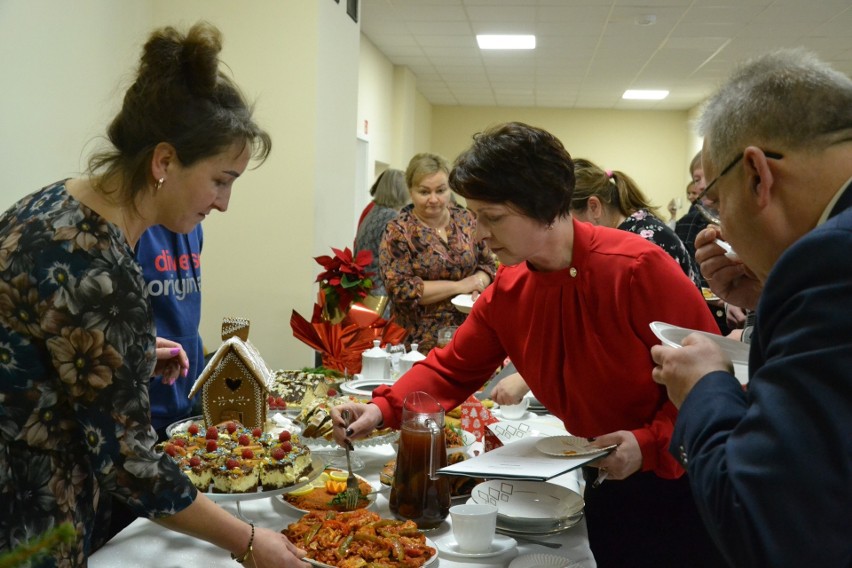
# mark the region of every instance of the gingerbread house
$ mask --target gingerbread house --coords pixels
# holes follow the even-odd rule
[[[215,425],[229,421],[237,421],[250,428],[263,427],[266,421],[266,406],[267,387],[271,379],[271,373],[256,348],[248,341],[249,321],[243,318],[225,318],[222,325],[222,343],[198,377],[189,396],[193,397],[200,391],[204,420],[207,425]]]

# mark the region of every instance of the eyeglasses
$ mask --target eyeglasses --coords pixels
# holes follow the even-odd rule
[[[721,172],[716,178],[714,178],[696,198],[694,202],[699,212],[710,222],[719,226],[721,223],[718,213],[703,204],[702,201],[711,189],[719,180],[733,169],[744,157],[744,152],[740,152]],[[770,151],[762,151],[767,158],[779,160],[783,158],[782,154]]]

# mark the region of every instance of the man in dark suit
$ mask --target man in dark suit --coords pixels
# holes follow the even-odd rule
[[[709,180],[706,195],[718,203],[723,228],[707,228],[697,237],[697,259],[715,294],[736,305],[758,309],[751,349],[747,390],[743,390],[732,374],[732,365],[713,340],[694,334],[684,339],[682,348],[653,347],[654,379],[665,385],[679,413],[670,449],[688,471],[693,493],[706,525],[731,565],[852,567],[852,262],[852,81],[802,50],[784,50],[748,62],[708,101],[699,124],[704,137],[703,166]],[[723,234],[739,255],[740,261],[728,260],[713,240]]]

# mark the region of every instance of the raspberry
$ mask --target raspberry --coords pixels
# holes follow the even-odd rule
[[[275,403],[276,399],[275,396],[271,395],[267,396],[267,403],[271,408]]]
[[[332,388],[333,389],[328,389],[327,394],[328,397],[333,397],[338,395],[336,394],[338,394],[336,390]]]
[[[252,449],[246,448],[242,451],[242,455],[241,453],[243,459],[252,459],[254,456]]]
[[[233,422],[228,422],[226,426],[227,430],[230,434],[233,434],[237,429],[237,425]]]
[[[259,438],[262,436],[263,432],[261,428],[257,427],[252,430],[252,434],[255,438]]]
[[[211,439],[207,441],[206,448],[207,452],[214,452],[217,450],[218,446],[217,440],[213,439]]]
[[[292,444],[288,441],[286,441],[281,444],[280,448],[284,451],[289,453],[292,449]]]
[[[194,436],[198,434],[199,432],[199,428],[197,424],[193,423],[188,427],[188,430],[187,430],[189,434]]]
[[[281,410],[285,410],[287,408],[287,404],[285,399],[280,396],[275,399],[275,402],[277,409]]]
[[[248,446],[251,442],[247,434],[243,434],[239,437],[238,441],[239,445],[246,446]]]
[[[286,453],[281,447],[277,447],[272,451],[272,455],[273,459],[279,461],[285,458],[286,454]]]
[[[184,447],[186,447],[186,440],[181,438],[179,438],[174,440],[174,444],[177,446]]]
[[[291,434],[288,430],[283,430],[279,435],[279,441],[281,442],[285,442],[290,440],[291,438]]]
[[[201,459],[197,456],[193,456],[189,461],[189,465],[192,467],[197,467],[201,465]]]
[[[165,451],[169,456],[174,457],[177,453],[176,447],[172,444],[167,444],[165,447]]]
[[[209,426],[206,431],[205,438],[209,440],[217,440],[218,438],[218,431],[216,427],[212,426]]]
[[[235,469],[239,468],[239,463],[236,459],[232,458],[228,458],[225,465],[228,470]]]

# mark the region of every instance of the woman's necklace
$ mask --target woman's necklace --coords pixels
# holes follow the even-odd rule
[[[430,223],[415,212],[414,214],[421,223],[434,230],[442,241],[447,242],[448,238],[448,234],[447,229],[451,220],[451,216],[449,210],[445,210],[445,215],[441,222],[436,224]]]

